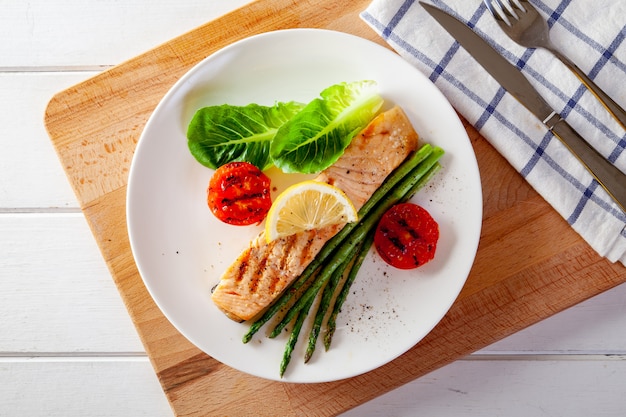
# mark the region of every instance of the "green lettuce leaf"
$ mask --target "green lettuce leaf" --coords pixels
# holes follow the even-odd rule
[[[263,170],[267,169],[273,164],[269,154],[270,144],[279,128],[303,108],[304,104],[293,102],[283,103],[279,102],[270,107],[253,104],[242,106],[222,105],[205,107],[198,110],[192,119],[187,129],[188,148],[197,161],[203,165],[215,169],[229,162],[238,161],[248,162]]]
[[[315,99],[286,123],[278,129],[270,147],[270,155],[275,165],[284,172],[315,173],[321,171],[334,163],[341,155],[354,136],[368,124],[382,105],[383,100],[378,93],[376,82],[367,80],[357,82],[336,84],[327,88]]]

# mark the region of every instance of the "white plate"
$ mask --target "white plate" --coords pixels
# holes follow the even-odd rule
[[[296,100],[306,102],[316,97],[326,87],[343,81],[376,80],[388,107],[396,103],[404,109],[424,141],[440,146],[447,152],[442,161],[443,169],[429,185],[414,197],[414,201],[427,208],[440,225],[440,239],[435,260],[413,271],[400,271],[387,266],[372,249],[338,320],[338,327],[331,349],[326,353],[321,345],[306,366],[302,359],[304,342],[299,342],[283,381],[295,382],[321,382],[347,378],[372,370],[396,358],[420,341],[442,318],[458,295],[468,275],[476,253],[482,220],[482,194],[476,159],[465,130],[450,104],[429,80],[394,53],[372,42],[339,32],[311,29],[294,29],[263,34],[232,44],[207,58],[182,77],[163,99],[150,118],[137,147],[129,178],[127,202],[128,229],[133,253],[140,273],[151,295],[164,314],[185,337],[212,357],[234,368],[260,377],[279,380],[279,367],[287,335],[274,339],[265,338],[264,328],[248,345],[240,342],[249,325],[232,322],[218,311],[210,299],[210,290],[218,281],[221,274],[262,227],[239,227],[222,224],[213,217],[206,205],[206,190],[212,171],[200,165],[189,153],[186,142],[186,128],[194,113],[199,107],[226,103],[242,105],[252,102],[269,105],[277,101]],[[268,173],[279,190],[296,179],[272,170]],[[300,338],[308,337],[304,328]]]

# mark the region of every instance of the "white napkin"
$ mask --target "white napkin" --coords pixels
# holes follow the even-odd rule
[[[552,134],[539,121],[500,86],[422,7],[417,0],[374,0],[360,16],[403,57],[430,78],[453,105],[567,221],[601,256],[626,265],[626,216],[592,177]],[[435,0],[428,2],[468,23],[482,37],[486,39],[504,56],[519,67],[553,108],[557,111],[585,138],[622,170],[626,171],[626,133],[595,98],[565,66],[546,50],[528,50],[511,41],[499,27],[481,0]],[[604,0],[583,1],[565,0],[532,0],[533,4],[549,22],[551,38],[559,50],[573,61],[622,106],[626,106],[626,1]]]

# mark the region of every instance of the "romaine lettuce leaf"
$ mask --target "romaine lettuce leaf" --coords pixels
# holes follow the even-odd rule
[[[286,103],[278,102],[273,107],[251,104],[244,106],[220,105],[201,108],[196,112],[189,125],[187,132],[188,146],[191,153],[202,165],[215,169],[229,162],[238,161],[248,162],[263,170],[267,169],[273,164],[269,155],[270,143],[280,127],[305,106],[294,101]]]
[[[321,171],[334,163],[341,155],[354,136],[369,123],[384,102],[378,93],[376,81],[365,80],[356,82],[336,84],[327,88],[314,100],[278,129],[270,147],[270,155],[275,165],[284,172],[315,173]]]

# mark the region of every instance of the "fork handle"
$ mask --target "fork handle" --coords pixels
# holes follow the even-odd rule
[[[626,111],[614,101],[599,87],[575,64],[556,50],[552,50],[552,53],[562,61],[581,81],[595,96],[608,111],[620,124],[626,130]]]
[[[553,125],[548,127],[555,135],[587,169],[618,205],[625,214],[626,212],[626,175],[606,159],[591,146],[564,120],[559,118],[560,120]]]

